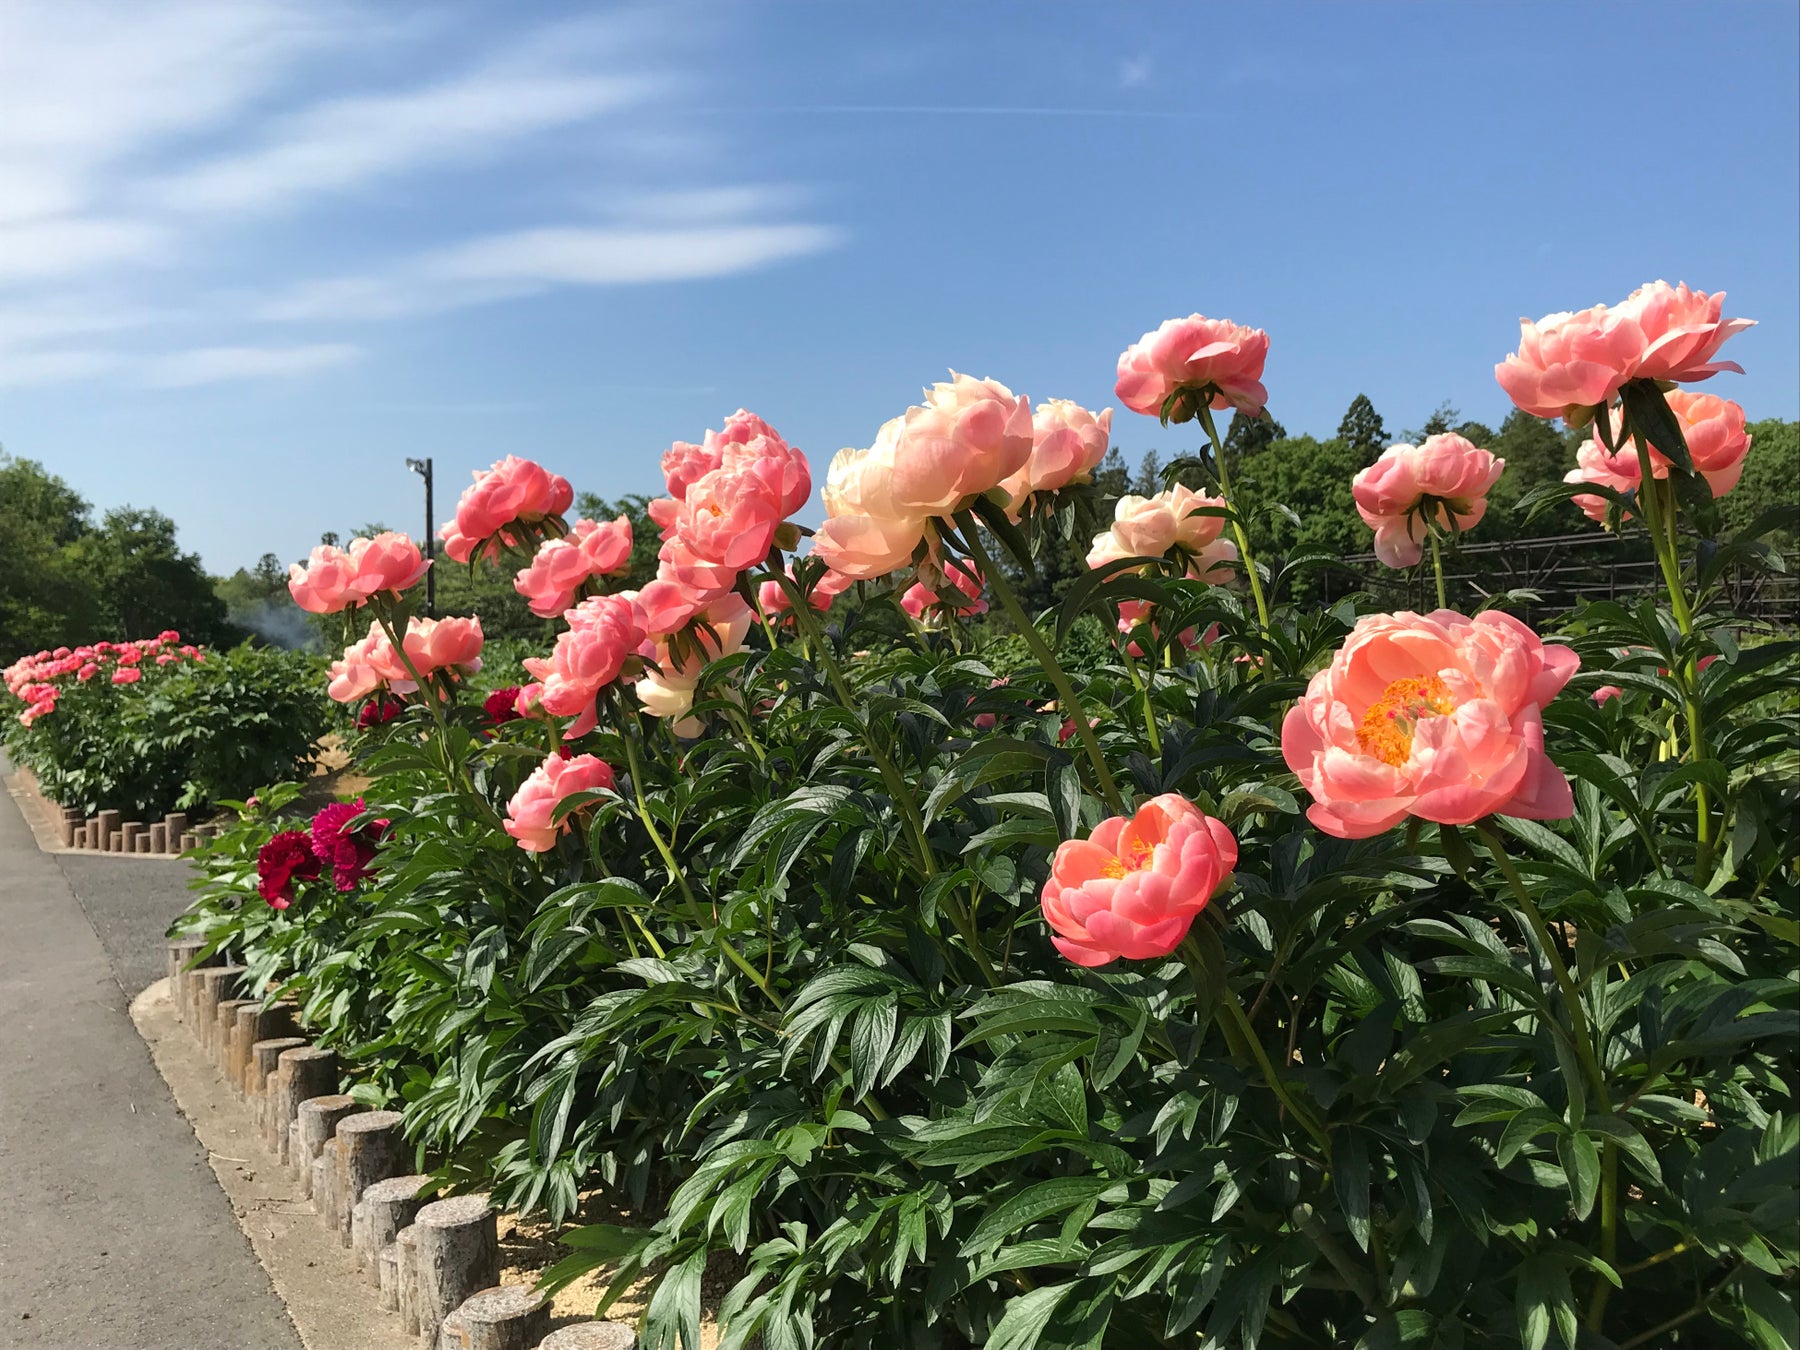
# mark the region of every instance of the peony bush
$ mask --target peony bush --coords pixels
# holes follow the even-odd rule
[[[9,714],[0,719],[0,740],[13,760],[31,769],[50,800],[88,813],[118,808],[131,820],[248,797],[258,786],[300,773],[312,762],[316,743],[327,726],[327,705],[318,686],[319,663],[307,655],[246,646],[219,652],[183,642],[179,633],[167,630],[154,638],[59,648],[22,657],[0,673],[9,697]]]
[[[1158,495],[1104,501],[1092,483],[1112,417],[959,374],[830,463],[813,538],[795,520],[813,485],[807,457],[751,412],[665,454],[658,577],[637,592],[616,589],[621,523],[567,522],[567,481],[510,456],[476,479],[444,534],[453,558],[506,567],[564,626],[515,690],[475,685],[482,634],[415,618],[399,544],[315,560],[294,582],[347,619],[330,693],[357,708],[364,798],[296,821],[291,787],[268,790],[204,856],[208,883],[178,930],[235,950],[353,1065],[358,1098],[397,1106],[435,1178],[566,1226],[552,1286],[604,1268],[611,1292],[646,1282],[645,1345],[697,1348],[706,1288],[728,1347],[1636,1347],[1793,1346],[1800,1223],[1795,815],[1800,647],[1721,606],[1721,569],[1775,558],[1758,527],[1720,538],[1714,501],[1740,418],[1675,387],[1727,370],[1721,299],[1657,283],[1623,302],[1531,323],[1497,374],[1520,408],[1589,424],[1610,460],[1522,508],[1577,495],[1655,544],[1662,592],[1583,608],[1539,632],[1503,611],[1395,613],[1293,602],[1313,558],[1253,556],[1212,412],[1263,412],[1268,333],[1200,315],[1165,322],[1118,358],[1121,403],[1199,434]],[[1446,436],[1389,451],[1356,488],[1385,562],[1438,572],[1505,467],[1482,447]],[[1027,613],[1018,587],[1047,545],[1091,536],[1090,569],[1052,613]]]

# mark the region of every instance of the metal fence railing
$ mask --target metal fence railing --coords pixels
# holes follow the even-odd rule
[[[1598,532],[1466,545],[1445,556],[1446,587],[1451,604],[1472,606],[1494,595],[1521,589],[1536,592],[1538,599],[1511,609],[1528,623],[1571,611],[1582,601],[1634,599],[1661,591],[1661,573],[1645,539]],[[1427,610],[1435,607],[1435,584],[1429,564],[1404,573],[1384,567],[1372,553],[1352,556],[1325,571],[1325,599],[1332,600],[1356,590],[1370,591],[1385,608]],[[1743,619],[1793,626],[1800,622],[1800,576],[1745,568],[1729,573],[1723,582],[1725,602]]]

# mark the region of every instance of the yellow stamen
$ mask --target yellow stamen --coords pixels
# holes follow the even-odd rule
[[[1358,724],[1357,741],[1364,752],[1394,766],[1402,765],[1409,757],[1418,720],[1426,715],[1444,715],[1454,711],[1455,703],[1449,689],[1437,675],[1399,679],[1388,685],[1379,699],[1369,706]]]

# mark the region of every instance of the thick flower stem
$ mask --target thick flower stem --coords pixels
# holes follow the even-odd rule
[[[1250,1023],[1235,993],[1227,987],[1219,989],[1216,1004],[1221,1013],[1221,1031],[1236,1054],[1253,1058],[1267,1084],[1282,1106],[1321,1149],[1325,1163],[1329,1165],[1331,1146],[1327,1132],[1289,1092]],[[1205,957],[1191,933],[1181,944],[1177,952],[1188,968],[1198,996],[1203,1000],[1209,996]]]
[[[1561,991],[1569,1020],[1572,1043],[1590,1090],[1601,1111],[1610,1116],[1612,1110],[1605,1072],[1594,1046],[1578,988],[1530,892],[1501,841],[1498,831],[1485,820],[1478,828],[1527,921]],[[1600,1183],[1601,1259],[1611,1265],[1616,1262],[1619,1182],[1616,1151],[1610,1138],[1604,1144]],[[1613,1285],[1604,1276],[1596,1275],[1586,1317],[1588,1329],[1599,1332]]]
[[[1160,759],[1162,754],[1160,737],[1156,727],[1154,711],[1150,690],[1140,676],[1133,658],[1121,645],[1121,658],[1129,678],[1142,703],[1146,733],[1153,757]]]
[[[957,513],[955,520],[974,561],[1029,648],[1048,674],[1059,695],[1059,708],[1073,719],[1075,732],[1083,746],[1093,767],[1098,787],[1113,815],[1124,815],[1125,806],[1082,703],[1066,673],[1021,605],[1011,587],[982,544],[972,514],[964,511]]]
[[[1230,519],[1256,608],[1263,637],[1266,643],[1271,633],[1270,614],[1247,533],[1237,513],[1222,441],[1209,407],[1203,402],[1199,409],[1199,416],[1212,447],[1222,495],[1232,510]]]
[[[1440,543],[1435,529],[1429,529],[1429,534],[1432,562],[1435,576],[1438,609],[1448,609],[1445,578],[1441,556]]]

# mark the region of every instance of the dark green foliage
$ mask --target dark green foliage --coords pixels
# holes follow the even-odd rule
[[[1350,404],[1337,429],[1337,438],[1359,452],[1365,465],[1373,462],[1389,443],[1383,420],[1367,396],[1359,393]]]

